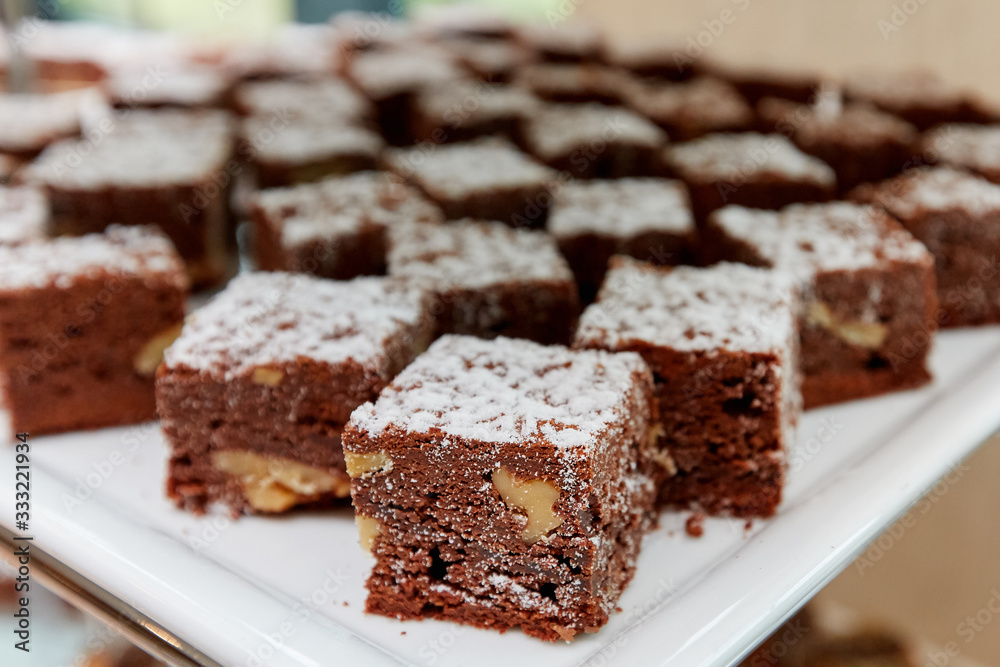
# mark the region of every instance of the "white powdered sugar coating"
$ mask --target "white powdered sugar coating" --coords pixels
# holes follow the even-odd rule
[[[385,99],[397,94],[415,91],[428,86],[447,83],[468,78],[447,53],[437,48],[412,46],[395,50],[363,52],[357,55],[351,63],[350,76],[369,98],[375,100]]]
[[[128,106],[151,106],[158,104],[188,107],[202,107],[221,106],[231,82],[218,68],[172,63],[166,67],[132,67],[116,70],[109,78],[105,85],[112,100]]]
[[[642,114],[658,122],[667,123],[695,123],[705,127],[725,127],[751,123],[753,119],[753,110],[734,87],[720,80],[708,78],[698,78],[686,83],[645,83],[628,87],[628,98],[631,105]]]
[[[264,115],[287,114],[296,117],[315,117],[329,122],[338,120],[346,124],[360,121],[374,114],[371,104],[357,91],[342,79],[329,77],[316,79],[296,80],[269,80],[244,83],[235,92],[237,106],[250,115]]]
[[[925,154],[937,157],[941,162],[958,167],[963,167],[986,173],[1000,174],[1000,127],[985,125],[961,124],[950,124],[941,126],[924,134],[923,147]]]
[[[574,344],[617,350],[646,345],[685,351],[783,352],[796,334],[797,299],[795,279],[789,273],[724,262],[707,268],[685,267],[663,269],[627,258],[616,258],[606,277],[597,301],[583,311]]]
[[[386,144],[381,136],[371,130],[356,126],[344,124],[336,119],[300,119],[269,133],[272,123],[269,117],[257,117],[244,120],[244,136],[261,138],[254,142],[256,149],[256,160],[267,163],[296,164],[345,156],[361,156],[375,159]],[[264,136],[271,140],[263,141]]]
[[[361,172],[351,175],[287,188],[264,190],[257,194],[254,205],[267,217],[269,223],[280,227],[282,244],[287,247],[318,239],[334,239],[342,235],[356,233],[365,225],[395,225],[407,222],[437,223],[441,221],[441,211],[415,191],[394,177],[374,172]]]
[[[6,246],[0,244],[0,289],[7,291],[23,289],[66,289],[79,280],[108,276],[140,278],[152,282],[165,282],[186,289],[187,281],[182,263],[172,243],[157,229],[150,227],[133,227],[111,226],[104,233],[75,237],[62,237]]]
[[[501,284],[531,281],[572,281],[573,277],[553,238],[545,232],[511,228],[498,222],[477,222],[465,220],[443,225],[401,225],[390,230],[390,246],[387,259],[389,274],[394,276],[429,279],[441,292],[452,288],[475,289]]]
[[[906,72],[868,72],[851,77],[845,84],[845,91],[848,97],[870,101],[881,107],[891,109],[902,109],[913,106],[920,107],[936,107],[945,108],[963,103],[969,96],[943,79],[927,71],[910,71]]]
[[[517,118],[528,117],[541,104],[540,100],[530,93],[520,88],[494,84],[470,82],[463,82],[445,86],[435,86],[424,91],[418,96],[416,104],[420,113],[444,123],[449,127],[459,127],[468,122],[486,122],[496,119]]]
[[[616,354],[600,351],[574,351],[558,346],[543,346],[529,341],[501,338],[489,341],[471,337],[449,335],[442,337],[383,390],[377,402],[364,404],[353,413],[349,425],[374,438],[390,427],[407,433],[424,434],[434,429],[449,437],[503,444],[518,443],[526,446],[551,444],[560,449],[593,448],[599,444],[602,434],[628,418],[629,395],[637,388],[635,375],[649,373],[640,356],[628,353]]]
[[[547,222],[549,232],[559,238],[591,233],[618,238],[630,238],[646,232],[691,233],[694,229],[694,222],[686,189],[680,181],[652,178],[625,178],[614,180],[571,181],[559,190]]]
[[[945,166],[911,171],[877,190],[876,200],[897,218],[908,219],[926,212],[940,212],[956,210],[966,211],[972,216],[1000,215],[1000,186],[975,175]]]
[[[0,244],[10,244],[44,238],[49,220],[49,205],[43,192],[33,187],[8,187],[0,186]]]
[[[411,177],[427,191],[447,197],[460,198],[496,189],[541,186],[556,176],[554,171],[536,162],[506,141],[489,138],[471,142],[442,145],[429,150],[423,147],[388,151],[386,156],[395,172],[405,177]]]
[[[223,168],[233,152],[233,126],[229,115],[220,111],[145,111],[135,111],[113,123],[111,131],[105,135],[59,142],[50,146],[25,171],[27,181],[55,187],[86,190],[108,187],[153,187],[197,184]]]
[[[648,120],[622,107],[611,107],[596,103],[582,104],[548,104],[531,116],[525,131],[526,141],[532,152],[544,160],[556,159],[582,147],[594,145],[599,142],[608,143],[623,143],[655,148],[667,142],[665,132]]]
[[[54,94],[0,94],[0,150],[10,152],[33,151],[40,150],[51,142],[79,134],[81,127],[81,110],[85,100],[85,94],[77,92]]]
[[[755,174],[768,174],[791,180],[814,183],[825,186],[834,186],[836,179],[833,170],[822,161],[802,152],[784,136],[777,134],[747,133],[722,133],[709,135],[697,140],[667,147],[665,154],[667,161],[688,178],[699,181],[729,180],[746,178]]]
[[[264,40],[251,40],[241,42],[227,51],[223,64],[238,76],[247,77],[276,75],[280,76],[297,75],[323,76],[339,63],[334,32],[330,26],[322,24],[286,23],[281,25]]]
[[[208,373],[226,380],[237,378],[259,367],[292,363],[304,358],[332,365],[353,361],[369,371],[379,373],[387,372],[387,349],[394,338],[426,317],[427,293],[418,287],[383,278],[360,278],[346,282],[321,279],[306,275],[277,272],[253,272],[239,275],[208,303],[188,317],[181,335],[166,351],[164,360],[169,368],[184,367]]]
[[[773,266],[791,270],[808,279],[818,271],[851,270],[883,267],[889,261],[926,264],[933,261],[927,249],[904,229],[874,207],[844,202],[822,204],[795,204],[778,211],[755,210],[736,206],[728,206],[714,213],[711,221],[729,237],[743,241]]]

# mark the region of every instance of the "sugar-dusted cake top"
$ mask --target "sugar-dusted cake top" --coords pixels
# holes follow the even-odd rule
[[[899,224],[877,208],[845,202],[833,202],[821,204],[795,204],[778,211],[768,211],[729,206],[715,212],[711,220],[728,235],[746,243],[771,265],[792,270],[804,277],[821,270],[852,270],[882,266],[889,261],[926,264],[933,261],[927,249]]]
[[[636,354],[614,354],[601,351],[573,351],[560,346],[543,346],[526,340],[502,338],[487,341],[472,337],[445,335],[393,380],[382,392],[377,402],[364,404],[352,414],[350,426],[374,438],[388,429],[417,434],[436,432],[447,437],[502,444],[551,445],[559,449],[599,447],[604,435],[628,418],[636,390],[651,382],[649,370]]]
[[[977,216],[1000,214],[1000,186],[990,182],[979,176],[947,167],[935,167],[926,169],[911,170],[895,178],[867,189],[871,201],[885,207],[892,215],[905,220],[929,212],[961,210]]]
[[[682,234],[694,232],[694,222],[686,189],[680,181],[652,178],[625,178],[612,180],[570,181],[558,191],[547,222],[548,231],[558,238],[588,233],[593,233],[619,238],[628,238],[647,232],[655,231]]]
[[[724,262],[707,268],[688,267],[660,268],[625,257],[615,257],[599,293],[598,300],[584,311],[574,340],[576,346],[623,350],[645,347],[660,347],[686,351],[781,352],[795,338],[798,297],[794,280],[789,273]]]
[[[339,62],[333,27],[323,24],[287,23],[280,25],[263,40],[249,40],[230,47],[225,54],[224,65],[237,76],[249,78],[275,76],[279,77],[298,76],[324,76]]]
[[[184,367],[208,373],[229,380],[243,375],[258,367],[294,363],[302,358],[333,365],[354,362],[370,373],[383,373],[388,366],[387,351],[396,338],[427,317],[428,292],[416,286],[384,278],[360,278],[345,282],[322,279],[307,275],[278,272],[254,272],[238,275],[219,294],[189,317],[179,338],[165,353],[164,362],[171,368]]]
[[[922,142],[924,154],[949,165],[968,168],[979,172],[996,174],[1000,173],[1000,127],[988,125],[964,124],[946,124],[925,133]]]
[[[112,226],[103,233],[74,237],[60,237],[12,245],[0,245],[0,290],[8,291],[22,289],[68,288],[80,279],[100,278],[105,276],[136,277],[151,281],[168,283],[186,289],[187,281],[183,265],[172,243],[157,228]]]
[[[630,104],[641,113],[658,122],[678,125],[687,124],[708,128],[723,128],[750,124],[754,117],[753,110],[733,86],[717,79],[702,77],[684,83],[642,83],[629,87],[627,96]]]
[[[353,122],[370,117],[373,113],[370,102],[344,80],[331,77],[308,79],[279,79],[247,82],[238,87],[235,94],[237,106],[248,115],[314,117],[329,121],[339,120],[344,123]]]
[[[530,63],[534,56],[530,49],[521,44],[505,40],[472,40],[460,39],[442,43],[445,48],[455,56],[457,60],[485,78],[490,79],[495,76],[506,76],[516,69]]]
[[[446,127],[458,127],[471,121],[486,122],[496,119],[529,117],[541,103],[539,99],[527,91],[517,87],[479,82],[463,82],[429,88],[420,94],[416,103],[421,113],[444,123]]]
[[[554,25],[533,23],[529,23],[519,27],[519,34],[525,41],[546,54],[557,56],[562,60],[591,60],[600,55],[604,48],[604,38],[600,30],[586,22],[569,20]]]
[[[256,160],[269,163],[297,164],[307,161],[327,159],[345,155],[369,157],[374,160],[386,145],[380,134],[366,128],[342,123],[338,119],[300,118],[277,131],[273,130],[271,119],[266,116],[257,116],[245,120],[243,126],[244,136],[251,140],[256,147]]]
[[[449,54],[440,49],[429,46],[408,46],[404,48],[361,52],[353,59],[350,69],[350,76],[370,99],[379,100],[404,92],[413,91],[432,85],[443,84],[466,78],[465,74]]]
[[[49,217],[49,205],[43,192],[33,187],[14,187],[0,186],[0,244],[11,244],[45,238]]]
[[[536,162],[508,142],[492,138],[487,138],[471,142],[440,145],[429,151],[422,147],[387,151],[387,159],[395,172],[416,181],[420,186],[436,195],[459,198],[496,189],[526,187],[542,185],[556,176],[554,171]]]
[[[888,72],[870,71],[852,76],[845,83],[845,92],[850,98],[870,101],[878,106],[889,109],[904,109],[909,107],[928,108],[948,108],[965,103],[972,98],[969,94],[951,83],[927,71],[912,70],[903,72]]]
[[[199,182],[223,167],[233,152],[233,126],[229,115],[220,111],[159,111],[142,110],[133,112],[114,123],[112,130],[96,142],[88,138],[61,141],[50,146],[25,171],[27,180],[64,188],[95,189],[112,186],[158,186]]]
[[[104,84],[112,100],[125,106],[175,105],[182,107],[208,107],[221,106],[231,83],[230,79],[220,68],[177,63],[171,63],[165,66],[159,65],[155,71],[155,78],[151,77],[150,68],[145,66],[121,68],[113,72]]]
[[[683,172],[686,178],[711,181],[744,178],[748,174],[767,174],[798,181],[809,182],[832,187],[837,179],[831,168],[820,160],[804,153],[781,134],[741,133],[721,133],[709,135],[694,141],[666,147],[666,158],[673,167]]]
[[[268,219],[271,224],[280,226],[282,243],[288,247],[316,239],[333,239],[342,234],[354,233],[365,225],[393,225],[409,222],[439,222],[442,214],[437,207],[425,200],[421,194],[392,175],[374,172],[360,172],[352,175],[284,188],[264,190],[256,195],[254,204]]]
[[[588,146],[597,141],[632,144],[655,148],[667,142],[666,134],[650,121],[626,109],[595,103],[581,104],[548,104],[532,115],[526,128],[526,139],[533,152],[546,160],[556,158],[573,151],[584,145]]]
[[[919,135],[914,127],[899,117],[882,111],[870,104],[857,102],[843,104],[839,93],[832,91],[826,92],[820,91],[815,104],[808,106],[776,98],[765,98],[758,103],[757,111],[764,120],[777,126],[779,130],[787,129],[793,131],[799,146],[812,146],[832,143],[863,148],[877,142],[892,141],[903,144],[911,144]]]
[[[400,225],[390,230],[390,245],[387,261],[390,275],[429,279],[441,288],[479,288],[499,284],[529,281],[573,281],[572,273],[551,236],[541,231],[511,228],[501,223],[463,220],[443,225]]]
[[[0,94],[0,150],[11,152],[28,152],[40,150],[51,142],[79,134],[81,129],[81,108],[86,102],[86,93],[68,92],[55,94]]]

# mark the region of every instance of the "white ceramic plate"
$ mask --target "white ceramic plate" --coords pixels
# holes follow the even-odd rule
[[[221,514],[197,518],[175,510],[163,496],[166,449],[155,424],[32,439],[32,512],[30,530],[35,546],[223,665],[362,665],[383,664],[520,666],[594,664],[726,665],[737,660],[855,558],[857,554],[1000,425],[1000,328],[951,331],[940,336],[932,360],[935,384],[921,390],[810,412],[804,417],[785,498],[777,517],[746,530],[741,520],[707,519],[703,538],[688,538],[683,529],[685,514],[666,514],[659,530],[646,538],[635,578],[606,628],[569,644],[547,644],[513,631],[503,635],[435,621],[402,623],[364,614],[364,582],[371,564],[358,548],[351,511],[345,509],[273,519],[246,517],[233,522]],[[1,497],[0,524],[13,531],[13,450],[0,452]]]

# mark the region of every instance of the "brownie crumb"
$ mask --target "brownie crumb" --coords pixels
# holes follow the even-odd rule
[[[706,516],[700,512],[694,512],[687,520],[685,524],[685,530],[688,535],[692,537],[699,538],[704,534],[703,523]]]
[[[752,519],[747,519],[745,523],[744,524],[744,531],[748,531],[752,530],[753,526],[753,519],[751,518]]]

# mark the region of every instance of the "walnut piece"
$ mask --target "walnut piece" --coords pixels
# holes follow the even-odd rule
[[[543,480],[520,480],[502,467],[492,472],[492,482],[506,505],[523,511],[528,519],[521,537],[529,544],[532,544],[563,523],[564,519],[554,514],[554,506],[560,496],[560,489]]]
[[[254,384],[262,385],[270,387],[274,387],[278,386],[284,377],[284,373],[280,370],[264,367],[260,367],[255,369],[252,376],[252,380]]]
[[[289,459],[262,455],[254,452],[229,450],[215,452],[212,457],[213,466],[220,471],[240,478],[247,501],[253,509],[263,512],[281,512],[297,504],[314,500],[322,495],[331,494],[337,497],[348,497],[350,492],[349,480]]]
[[[377,519],[359,514],[356,514],[355,519],[359,534],[359,543],[363,551],[370,555],[372,552],[374,541],[381,533],[381,526]]]
[[[133,367],[138,374],[144,376],[153,376],[163,359],[164,351],[179,337],[184,323],[179,323],[154,336],[143,346],[133,359]]]
[[[387,453],[381,451],[361,454],[353,453],[345,451],[345,459],[347,472],[352,478],[359,477],[367,477],[377,473],[387,472],[392,471],[393,463]]]
[[[887,326],[881,323],[870,323],[853,320],[842,319],[833,314],[827,305],[821,302],[813,302],[810,306],[808,317],[808,324],[826,329],[845,342],[851,345],[872,349],[877,349],[884,344],[889,332]]]

